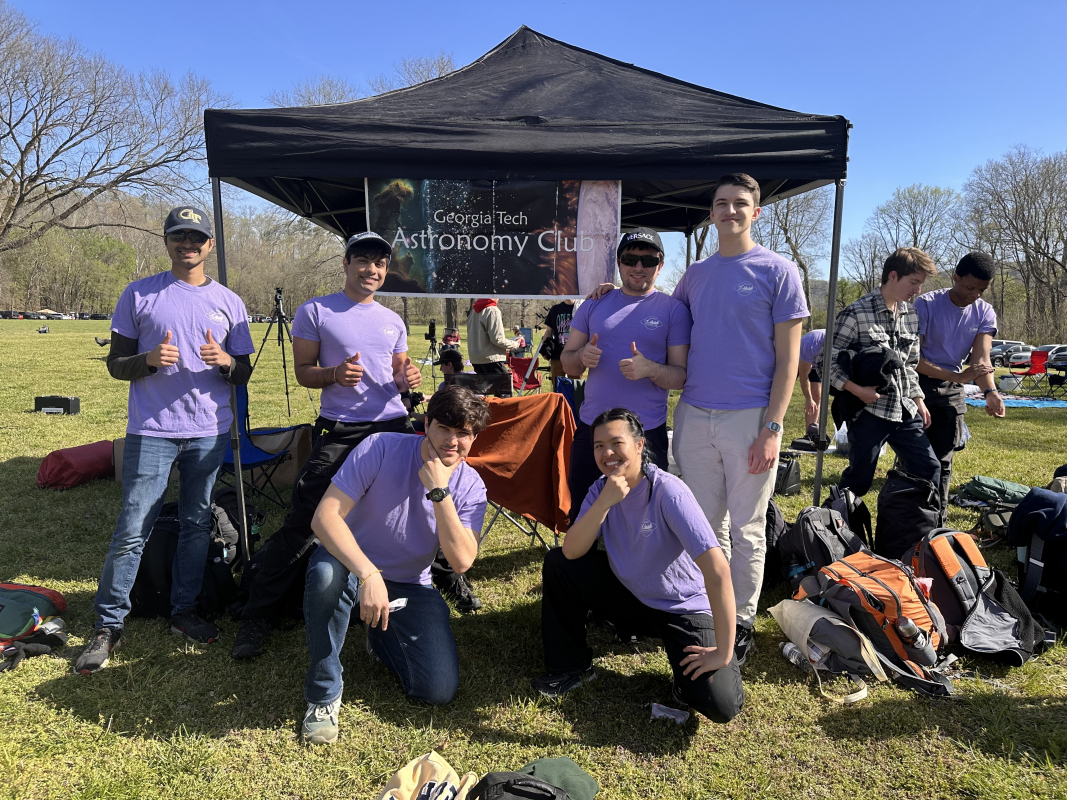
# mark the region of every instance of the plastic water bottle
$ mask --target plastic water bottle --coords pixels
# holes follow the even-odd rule
[[[793,642],[789,641],[781,645],[782,654],[792,663],[797,667],[804,671],[810,672],[814,669],[808,659]]]

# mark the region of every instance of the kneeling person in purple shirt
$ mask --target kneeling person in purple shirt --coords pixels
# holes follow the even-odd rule
[[[449,623],[449,606],[431,583],[430,568],[440,548],[455,571],[465,573],[476,558],[486,505],[484,482],[464,460],[475,438],[489,423],[488,404],[466,388],[453,386],[434,393],[427,406],[425,438],[398,433],[374,433],[359,444],[336,473],[313,518],[312,527],[321,544],[308,563],[304,604],[310,660],[305,687],[307,710],[302,729],[303,738],[310,743],[331,743],[338,737],[338,714],[343,686],[340,656],[353,608],[358,604],[360,619],[366,624],[368,648],[398,677],[407,695],[431,704],[450,703],[458,687],[458,654]]]
[[[620,629],[661,638],[674,675],[672,703],[687,704],[714,722],[727,723],[742,710],[744,695],[739,667],[733,657],[736,628],[736,612],[729,564],[695,497],[682,481],[650,463],[641,424],[634,412],[618,408],[603,412],[591,425],[596,461],[603,475],[589,490],[579,516],[566,535],[563,546],[547,553],[543,568],[542,633],[547,674],[533,682],[542,695],[555,699],[593,678],[592,651],[586,645],[585,620],[591,608]],[[595,549],[597,537],[603,536],[605,550]]]

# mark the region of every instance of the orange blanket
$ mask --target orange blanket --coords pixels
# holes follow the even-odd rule
[[[567,483],[570,453],[575,427],[571,410],[563,395],[554,393],[511,398],[487,398],[491,415],[490,424],[476,439],[466,460],[475,468],[485,483],[488,499],[511,511],[527,516],[556,531],[567,530],[570,495]]]

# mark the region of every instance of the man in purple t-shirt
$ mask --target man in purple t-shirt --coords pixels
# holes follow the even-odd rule
[[[590,370],[572,446],[568,481],[571,497],[570,519],[575,520],[590,486],[601,476],[595,460],[589,426],[602,412],[623,404],[634,411],[641,420],[652,461],[666,472],[668,468],[667,408],[669,389],[681,389],[685,382],[692,321],[687,309],[678,301],[655,289],[655,281],[663,266],[663,245],[658,233],[645,227],[624,233],[617,248],[617,262],[623,285],[579,306],[571,320],[569,335],[560,359],[567,374],[575,378]]]
[[[440,548],[458,573],[467,571],[477,556],[486,504],[486,489],[478,473],[464,461],[472,443],[489,422],[488,404],[465,387],[451,386],[433,394],[427,406],[425,438],[384,432],[367,438],[347,457],[315,512],[312,526],[321,543],[308,565],[304,605],[310,661],[305,684],[307,708],[301,731],[307,743],[331,743],[338,738],[338,714],[343,687],[340,657],[353,608],[358,604],[360,620],[366,625],[368,650],[400,679],[405,694],[431,704],[449,704],[458,689],[459,670],[458,653],[449,623],[450,609],[431,582],[430,567]]]
[[[292,507],[283,524],[253,558],[241,581],[249,596],[231,655],[236,659],[260,656],[272,617],[294,581],[303,571],[315,538],[311,528],[311,519],[335,472],[361,441],[371,434],[385,432],[414,433],[400,393],[420,386],[422,375],[407,356],[406,326],[397,314],[374,301],[375,293],[385,281],[391,249],[384,239],[371,231],[354,235],[348,240],[344,258],[345,284],[342,291],[310,300],[298,308],[292,325],[295,372],[300,385],[321,389],[321,413],[315,424],[317,440],[293,487]]]
[[[697,497],[730,560],[739,623],[735,653],[742,665],[753,642],[752,632],[762,580],[766,550],[765,516],[774,484],[783,422],[797,375],[802,320],[809,314],[797,266],[783,257],[753,242],[750,225],[759,217],[760,185],[747,174],[730,174],[720,179],[712,194],[711,219],[718,233],[719,250],[712,256],[689,266],[673,295],[691,311],[694,323],[686,382],[674,418],[674,454],[685,481]],[[730,519],[728,536],[723,530],[727,511]]]
[[[920,295],[915,302],[920,334],[919,381],[931,419],[925,434],[940,464],[941,524],[946,521],[953,455],[962,442],[963,417],[966,407],[963,385],[973,380],[983,390],[987,414],[994,417],[1005,417],[1003,400],[995,388],[990,355],[991,341],[997,330],[997,320],[994,308],[980,297],[995,275],[995,265],[991,256],[980,251],[964,255],[955,268],[952,287]],[[962,367],[970,355],[970,367]]]
[[[818,417],[821,398],[822,381],[820,371],[823,347],[825,340],[825,329],[817,329],[804,334],[801,339],[798,378],[805,401],[805,434],[814,441],[818,434]]]
[[[106,667],[110,653],[122,643],[124,620],[130,610],[130,590],[137,574],[142,552],[165,498],[172,466],[178,465],[180,476],[180,533],[173,567],[171,631],[203,645],[218,639],[218,628],[195,614],[209,545],[212,489],[224,456],[231,422],[230,387],[247,383],[252,371],[248,355],[254,352],[244,304],[236,294],[204,275],[204,263],[214,244],[208,215],[198,208],[185,206],[173,209],[164,223],[164,237],[172,270],[129,283],[115,305],[107,367],[112,377],[129,382],[129,419],[123,455],[123,501],[95,598],[96,626],[94,637],[75,663],[75,674],[92,674]]]

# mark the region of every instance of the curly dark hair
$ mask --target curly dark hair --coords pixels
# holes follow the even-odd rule
[[[490,415],[488,405],[485,399],[473,393],[470,389],[456,385],[451,385],[433,393],[427,405],[425,416],[427,426],[435,419],[441,424],[452,428],[469,430],[475,435],[480,433],[489,425]]]

